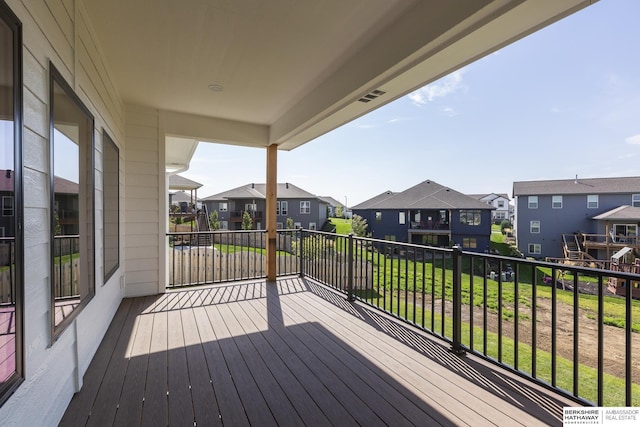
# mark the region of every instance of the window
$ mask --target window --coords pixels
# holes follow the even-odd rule
[[[104,250],[103,255],[104,275],[104,279],[103,283],[106,283],[119,267],[119,169],[119,149],[106,132],[103,132],[103,234]]]
[[[553,195],[552,198],[552,209],[561,209],[563,206],[563,196],[561,195]]]
[[[540,221],[530,221],[530,233],[535,234],[541,233],[540,232]]]
[[[24,253],[22,172],[23,168],[22,155],[22,91],[23,83],[22,56],[23,48],[20,22],[3,1],[0,5],[0,187],[2,194],[0,220],[0,235],[3,239],[0,243],[0,274],[3,290],[0,294],[0,305],[5,319],[11,319],[12,326],[3,328],[0,338],[2,343],[0,369],[0,406],[23,379],[23,341],[23,301]]]
[[[294,229],[301,229],[302,227],[300,222],[294,222]]]
[[[283,229],[283,223],[281,222],[277,222],[276,225],[276,229],[279,230]]]
[[[528,208],[531,209],[537,209],[538,207],[538,196],[528,196]]]
[[[51,310],[52,340],[56,339],[95,295],[94,218],[95,203],[94,198],[94,118],[52,63],[50,63],[50,99],[51,105],[50,138],[51,202],[51,284]],[[73,275],[65,274],[64,270],[77,269]],[[77,304],[69,305],[69,299],[77,300]],[[61,316],[64,308],[65,315]]]
[[[481,210],[471,209],[473,210],[466,210],[462,209],[464,210],[460,210],[460,224],[471,225],[476,226],[481,224]]]
[[[12,217],[13,215],[13,197],[11,196],[3,196],[2,199],[2,216],[5,217]]]
[[[301,201],[300,204],[300,214],[309,214],[310,212],[310,201]]]
[[[220,221],[220,229],[223,230],[228,230],[228,221]]]
[[[640,194],[633,194],[632,197],[632,206],[635,207],[640,207]]]
[[[591,209],[594,208],[598,208],[599,203],[598,196],[599,195],[588,195],[587,198],[587,208]]]
[[[384,240],[391,241],[396,241],[396,236],[394,235],[385,235],[384,238]]]
[[[376,222],[381,222],[382,220],[382,213],[381,211],[377,211],[376,210],[375,215]]]
[[[227,202],[220,202],[219,205],[219,212],[227,212],[228,210],[228,206]]]
[[[539,244],[530,244],[532,243],[528,244],[528,252],[531,254],[541,254],[541,245]]]
[[[405,224],[406,222],[406,216],[405,212],[399,212],[399,224]]]
[[[477,248],[477,242],[476,238],[463,238],[463,243],[462,247],[465,248]]]
[[[498,208],[504,208],[505,204],[504,205],[504,200],[498,200],[497,205]]]
[[[316,224],[315,222],[311,222],[310,224],[309,222],[309,230],[316,230]]]
[[[245,211],[253,212],[257,211],[257,205],[253,203],[249,204],[245,204]]]
[[[281,211],[281,215],[288,215],[288,201],[282,201],[280,202],[281,206],[280,207]]]
[[[280,214],[280,201],[277,201],[276,204],[276,216],[279,216]]]
[[[495,218],[500,220],[505,219],[506,219],[506,213],[504,212],[496,212],[495,214]]]
[[[421,240],[423,245],[434,246],[438,245],[438,236],[431,234],[427,234],[429,235],[423,235]]]

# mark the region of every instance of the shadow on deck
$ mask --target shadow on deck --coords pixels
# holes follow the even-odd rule
[[[378,425],[562,425],[562,407],[572,405],[569,401],[471,356],[461,358],[449,352],[447,345],[358,303],[350,303],[342,296],[310,280],[294,277],[279,279],[275,285],[262,280],[172,291],[163,295],[123,300],[119,309],[85,376],[82,390],[74,396],[60,424],[64,426],[87,425]]]

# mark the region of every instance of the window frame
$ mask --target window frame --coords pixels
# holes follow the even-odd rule
[[[587,195],[587,209],[597,209],[599,206],[599,195],[595,194],[590,194],[592,195]],[[595,197],[595,202],[594,200]]]
[[[309,201],[300,201],[300,214],[310,214],[311,212],[311,202]]]
[[[530,195],[532,196],[528,196],[528,209],[538,209],[539,204],[539,200],[537,195]]]
[[[631,201],[631,206],[634,207],[640,207],[640,194],[632,194]]]
[[[471,237],[464,237],[463,240],[462,246],[463,248],[472,249],[477,249],[477,238]]]
[[[404,211],[400,211],[398,216],[398,220],[400,225],[405,225],[406,223],[406,214]]]
[[[376,211],[375,214],[375,219],[377,223],[382,222],[382,211]]]
[[[552,209],[562,209],[563,207],[563,196],[561,195],[552,195],[552,202],[551,200]]]
[[[11,62],[11,91],[5,92],[12,97],[12,103],[13,141],[9,142],[13,147],[13,211],[14,259],[15,269],[14,306],[15,313],[14,320],[15,324],[14,355],[15,364],[13,370],[4,381],[0,382],[0,407],[4,404],[24,380],[24,249],[24,245],[23,166],[23,108],[23,48],[22,25],[20,21],[7,4],[3,0],[0,4],[0,23],[8,28],[11,39],[7,41],[12,47]]]
[[[110,279],[120,266],[120,166],[120,152],[118,146],[103,128],[103,213],[102,217],[103,221],[103,266],[104,270],[103,285]],[[116,176],[115,181],[115,185],[108,185],[108,175],[107,164],[108,150],[112,150],[115,157],[115,170]],[[115,262],[112,266],[107,265],[108,260],[107,249],[107,240],[109,236],[116,236],[116,255]],[[108,221],[108,214],[114,211],[107,202],[111,200],[115,200],[115,212],[116,222]],[[111,188],[115,188],[115,195],[110,194]]]
[[[537,220],[531,220],[530,223],[530,233],[533,234],[540,234],[541,230],[541,221]],[[536,225],[537,223],[537,227]]]
[[[219,202],[218,211],[221,212],[227,212],[228,210],[228,202]]]
[[[529,254],[540,255],[541,253],[541,244],[537,243],[529,243],[527,247],[528,251]]]
[[[1,216],[5,217],[9,217],[14,216],[14,196],[2,196]],[[8,208],[10,213],[6,214],[7,206],[6,200],[10,201],[9,205],[11,206]]]
[[[95,296],[96,291],[95,286],[96,271],[95,252],[95,142],[95,119],[93,115],[54,64],[50,60],[49,65],[49,128],[50,196],[50,221],[51,276],[55,275],[55,248],[54,239],[56,224],[55,215],[55,190],[54,181],[55,169],[54,152],[55,118],[55,89],[56,85],[85,118],[90,126],[88,145],[85,149],[90,151],[90,165],[85,164],[85,177],[79,170],[79,189],[90,184],[90,191],[86,191],[85,196],[88,201],[86,208],[87,220],[85,225],[86,233],[80,234],[79,241],[81,255],[80,268],[86,263],[88,279],[86,284],[88,293],[80,299],[80,303],[63,320],[56,324],[56,304],[55,288],[51,280],[50,316],[51,332],[50,343],[54,344]],[[80,158],[82,150],[79,145],[78,150],[80,164],[84,159]],[[78,284],[79,288],[86,286]]]
[[[288,201],[281,201],[280,211],[282,216],[288,215]]]
[[[470,226],[478,226],[482,225],[482,209],[459,209],[459,223],[463,225]]]

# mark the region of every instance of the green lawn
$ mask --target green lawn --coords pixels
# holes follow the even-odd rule
[[[348,219],[336,218],[330,218],[329,220],[336,228],[336,234],[347,235],[351,233],[352,231],[351,222],[352,221]]]

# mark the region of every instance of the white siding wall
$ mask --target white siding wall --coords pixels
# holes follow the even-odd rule
[[[102,243],[102,130],[106,129],[124,154],[124,107],[114,87],[79,2],[71,0],[7,0],[8,4],[22,22],[24,45],[24,167],[25,235],[25,328],[24,343],[25,381],[16,392],[0,409],[0,419],[3,425],[55,425],[64,412],[74,392],[81,386],[82,378],[122,297],[120,282],[124,269],[124,253],[121,249],[121,268],[103,285]],[[96,296],[54,344],[50,341],[50,315],[49,188],[49,59],[53,62],[95,117],[96,203]],[[124,187],[121,183],[121,206],[125,206]]]

